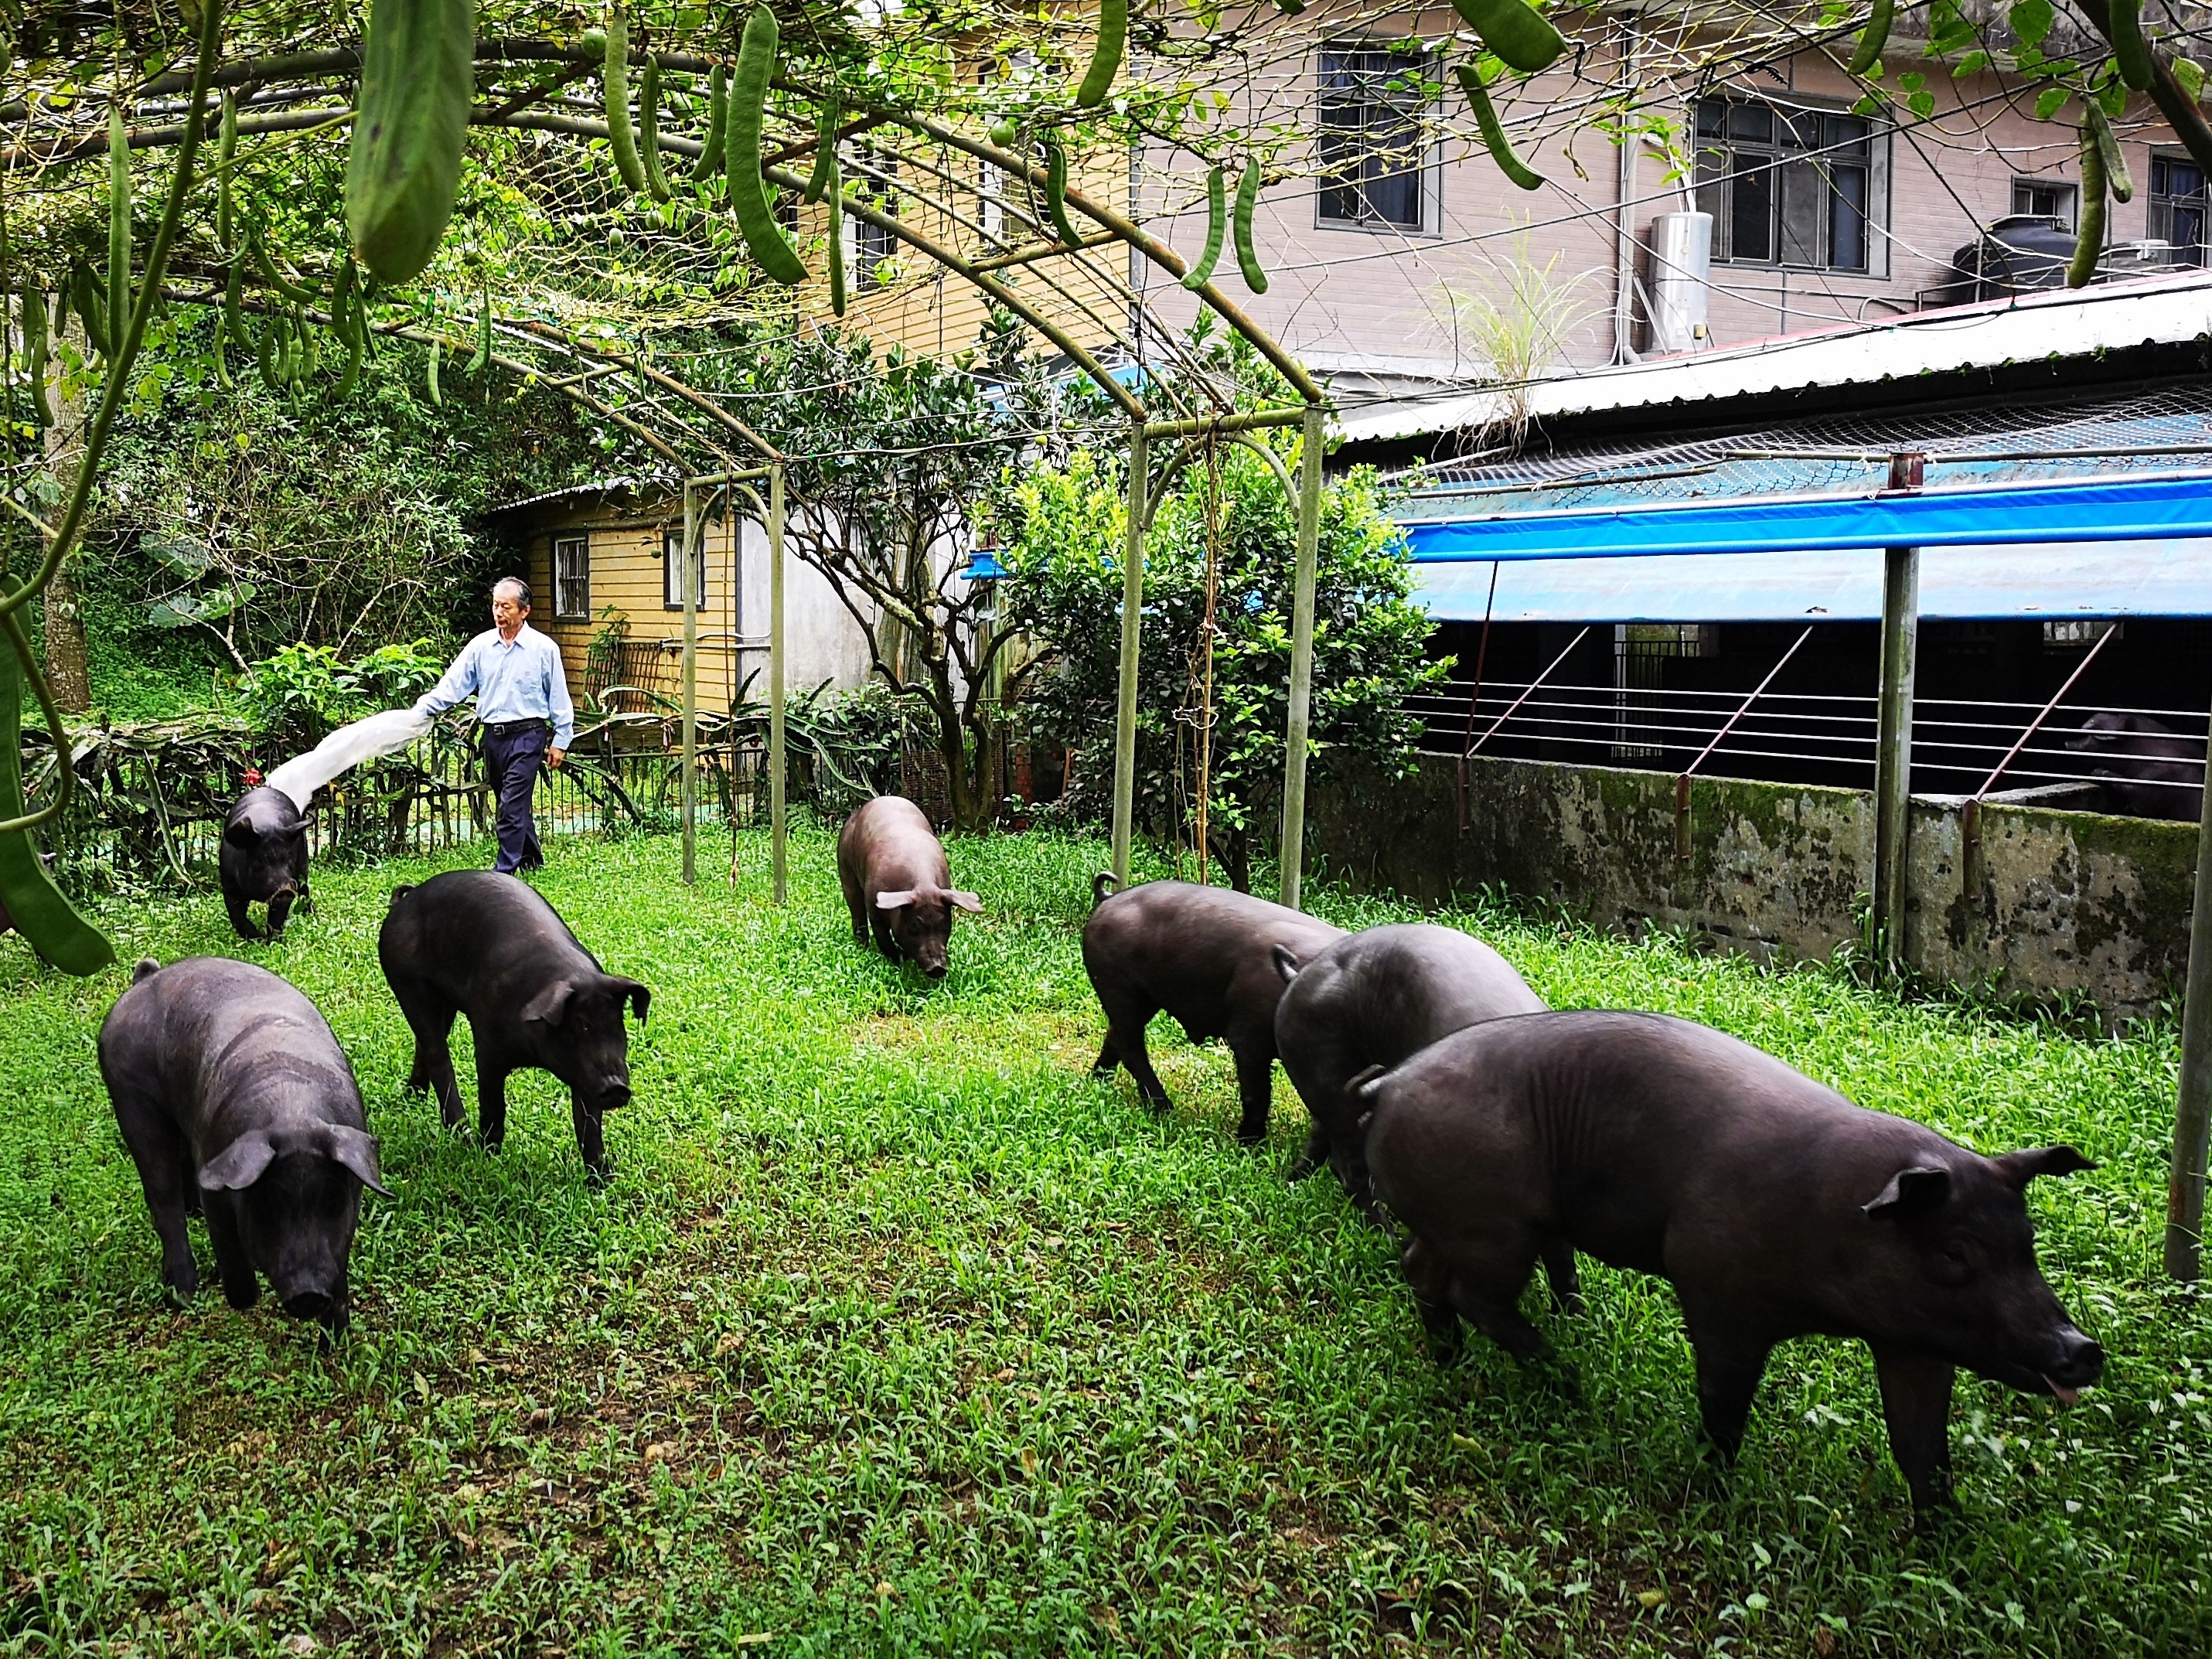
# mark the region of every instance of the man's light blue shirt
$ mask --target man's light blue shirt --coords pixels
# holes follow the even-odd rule
[[[471,639],[436,686],[416,702],[416,711],[435,717],[474,694],[478,721],[488,725],[528,720],[550,720],[554,726],[551,747],[566,750],[574,737],[574,710],[557,644],[523,623],[511,644],[494,628]]]

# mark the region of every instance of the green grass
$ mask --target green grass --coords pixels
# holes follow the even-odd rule
[[[2064,1303],[2112,1353],[2106,1383],[2071,1413],[1968,1380],[1954,1425],[1963,1517],[1935,1535],[1912,1535],[1862,1347],[1813,1340],[1780,1350],[1731,1477],[1700,1462],[1686,1344],[1663,1285],[1587,1266],[1588,1316],[1542,1320],[1581,1373],[1580,1401],[1527,1379],[1479,1339],[1453,1370],[1431,1364],[1388,1242],[1357,1224],[1328,1179],[1283,1182],[1305,1121],[1285,1085],[1270,1144],[1240,1152],[1229,1059],[1157,1032],[1172,1118],[1086,1077],[1099,1027],[1075,944],[1097,848],[1013,836],[954,845],[955,866],[992,912],[956,933],[952,975],[933,988],[852,947],[821,832],[797,838],[791,908],[764,902],[764,848],[745,842],[740,884],[679,885],[672,841],[561,843],[541,884],[588,945],[656,993],[633,1056],[637,1103],[612,1121],[613,1186],[586,1188],[556,1085],[524,1073],[502,1155],[440,1134],[433,1105],[402,1091],[409,1042],[373,954],[386,891],[426,866],[319,873],[319,910],[273,948],[228,937],[213,895],[112,911],[125,956],[232,952],[266,963],[316,998],[355,1061],[397,1198],[368,1201],[354,1261],[356,1327],[335,1353],[276,1312],[161,1303],[155,1243],[95,1073],[93,1036],[125,973],[84,983],[37,972],[13,939],[0,957],[0,1652],[207,1653],[1261,1653],[2203,1654],[2209,1644],[2212,1310],[2155,1270],[2176,1050],[2169,1031],[2095,1042],[1953,1006],[1900,1004],[1820,973],[1790,974],[1487,914],[1472,919],[1555,1004],[1660,1007],[1735,1030],[1874,1106],[1919,1117],[1982,1149],[2071,1139],[2104,1166],[2033,1190],[2046,1268]],[[1346,923],[1403,913],[1324,892],[1320,906]]]

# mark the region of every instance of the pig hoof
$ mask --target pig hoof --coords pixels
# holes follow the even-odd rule
[[[1286,1182],[1295,1183],[1302,1182],[1313,1173],[1318,1165],[1310,1158],[1301,1154],[1291,1164],[1286,1172]]]
[[[174,1310],[180,1312],[189,1310],[197,1289],[197,1285],[169,1283],[163,1286],[163,1299]]]

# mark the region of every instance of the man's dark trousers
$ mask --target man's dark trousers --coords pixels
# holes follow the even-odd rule
[[[496,798],[496,830],[499,849],[495,871],[511,873],[538,868],[544,861],[532,811],[532,795],[550,738],[550,726],[544,720],[522,720],[483,727],[483,751],[488,781]]]

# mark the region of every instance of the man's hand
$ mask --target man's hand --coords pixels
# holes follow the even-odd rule
[[[546,753],[546,763],[550,768],[558,769],[562,765],[565,757],[565,750],[556,746],[549,748]]]

